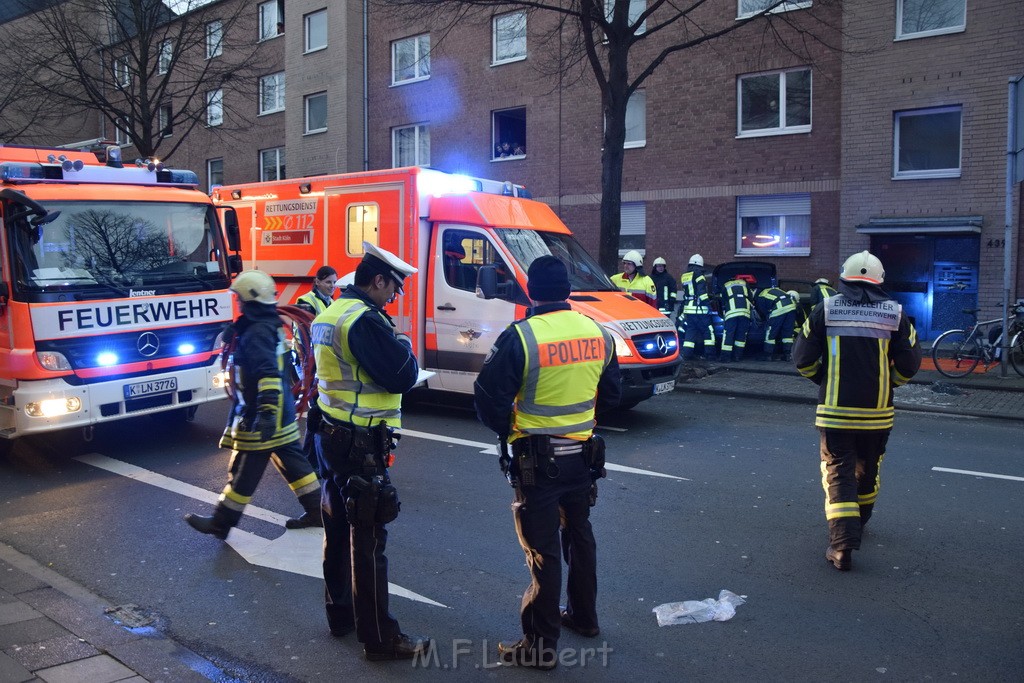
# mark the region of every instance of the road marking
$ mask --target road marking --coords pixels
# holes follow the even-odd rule
[[[932,467],[933,471],[952,473],[974,476],[984,477],[1017,481],[1024,481],[1024,477],[1015,476],[964,470],[939,467]]]
[[[319,529],[290,530],[275,539],[266,539],[255,534],[235,528],[229,533],[226,543],[252,564],[322,579],[322,555],[323,531]],[[90,453],[74,458],[81,462],[115,474],[160,488],[183,496],[214,505],[218,502],[219,495],[202,488],[96,453]],[[287,516],[249,504],[244,511],[245,515],[284,527]],[[389,594],[440,607],[447,606],[393,583],[389,583]]]
[[[479,453],[487,455],[497,455],[497,445],[463,439],[402,428],[398,431],[404,436],[455,444],[481,449]],[[628,473],[687,481],[692,481],[683,477],[614,464],[606,462],[606,469]]]

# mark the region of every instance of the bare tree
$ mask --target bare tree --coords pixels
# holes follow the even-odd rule
[[[231,116],[231,100],[247,106],[257,97],[260,68],[259,47],[251,38],[256,30],[232,31],[242,18],[251,14],[248,1],[210,3],[206,0],[178,0],[170,4],[159,0],[64,0],[33,12],[24,32],[0,38],[0,54],[16,55],[25,81],[20,89],[22,99],[45,111],[98,112],[111,131],[134,146],[140,156],[170,158],[194,127],[207,124],[211,106],[222,115],[216,132],[229,137],[251,118],[250,110]],[[230,93],[240,95],[229,99],[214,96],[230,83]],[[27,7],[39,4],[30,0],[13,0]]]
[[[600,93],[605,122],[602,152],[602,164],[599,261],[610,273],[617,265],[621,220],[621,199],[627,105],[631,96],[665,62],[699,46],[712,43],[738,31],[755,32],[760,39],[810,59],[812,43],[837,51],[841,46],[828,44],[830,37],[839,35],[837,0],[746,0],[741,18],[735,18],[740,8],[737,0],[529,0],[373,0],[378,6],[403,12],[407,16],[443,22],[447,32],[472,13],[490,14],[522,8],[531,14],[543,13],[556,18],[553,39],[537,41],[540,50],[561,48],[561,53],[551,55],[547,63],[563,74],[589,67]],[[782,11],[801,7],[801,12]]]

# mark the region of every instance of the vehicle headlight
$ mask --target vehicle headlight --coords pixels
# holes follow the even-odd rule
[[[616,331],[610,328],[606,328],[611,335],[615,345],[615,352],[617,357],[629,357],[633,356],[633,353],[625,339]]]
[[[37,358],[40,364],[47,370],[55,371],[72,370],[71,366],[68,360],[62,353],[51,351],[45,351],[43,352],[37,352]]]

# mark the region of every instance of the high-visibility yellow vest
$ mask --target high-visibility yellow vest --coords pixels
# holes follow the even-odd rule
[[[706,291],[706,277],[702,274],[696,274],[693,270],[682,274],[680,278],[681,287],[684,294],[684,305],[682,311],[683,315],[697,315],[710,313],[710,303],[708,294]],[[705,283],[702,293],[698,294],[696,290],[696,285],[698,281],[703,279]]]
[[[326,310],[327,304],[312,290],[297,298],[296,303],[304,303],[312,307],[315,316],[322,313]]]
[[[510,442],[527,435],[551,435],[582,441],[590,438],[594,426],[597,386],[604,369],[611,361],[615,346],[608,332],[594,321],[575,311],[561,310],[530,317],[514,325],[524,346],[526,358],[522,384],[516,397]]]
[[[368,428],[385,419],[392,428],[401,426],[401,394],[393,394],[376,384],[354,356],[349,345],[349,335],[353,325],[363,314],[380,315],[361,300],[352,298],[340,298],[314,319],[311,332],[319,389],[318,403],[325,414],[336,420]]]
[[[653,280],[648,275],[634,275],[633,280],[626,279],[624,273],[619,273],[611,276],[611,280],[614,285],[629,294],[636,296],[648,297],[652,300],[656,300],[657,296],[657,289]]]
[[[734,279],[726,282],[723,287],[726,295],[725,300],[725,309],[723,313],[723,319],[729,319],[735,317],[751,318],[751,305],[746,281],[742,279]]]

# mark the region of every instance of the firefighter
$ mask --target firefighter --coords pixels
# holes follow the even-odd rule
[[[328,264],[319,268],[314,277],[313,286],[310,291],[296,299],[297,306],[316,316],[323,312],[333,302],[333,296],[338,278],[337,271]]]
[[[613,284],[634,297],[657,308],[657,295],[655,283],[651,278],[643,273],[643,259],[637,250],[631,250],[624,254],[621,264],[624,271],[610,277]]]
[[[751,275],[741,274],[723,284],[725,299],[723,308],[724,331],[720,353],[720,361],[729,362],[741,360],[745,349],[750,322],[751,314],[750,290],[748,288],[748,282],[757,282]]]
[[[795,312],[796,307],[790,295],[785,291],[773,286],[761,290],[756,299],[756,306],[758,311],[767,323],[763,351],[760,360],[790,360],[790,354],[793,343]],[[780,347],[781,356],[775,357],[776,346]]]
[[[812,310],[819,303],[831,296],[834,296],[838,292],[830,285],[830,281],[826,278],[822,277],[815,280],[811,293],[810,302],[810,307]]]
[[[677,284],[673,275],[667,271],[666,259],[659,257],[653,261],[653,270],[650,276],[656,287],[656,307],[667,316],[673,314],[677,300]]]
[[[714,360],[716,346],[707,281],[704,271],[704,260],[700,254],[693,254],[689,259],[687,272],[680,277],[682,297],[681,334],[684,338],[683,347],[683,360],[690,360],[697,354],[697,343],[703,344],[703,354],[709,359]]]
[[[596,412],[617,406],[621,392],[619,371],[612,338],[602,326],[572,309],[566,300],[571,290],[566,266],[552,255],[535,258],[528,270],[528,294],[534,305],[526,318],[510,325],[501,335],[487,357],[474,386],[476,411],[482,422],[513,447],[511,464],[503,450],[500,463],[516,489],[513,510],[515,526],[531,575],[531,584],[524,594],[521,607],[522,638],[516,642],[498,644],[499,662],[549,670],[557,664],[557,645],[562,626],[590,638],[600,634],[596,606],[596,545],[589,517],[591,505],[596,501],[596,479],[604,475],[603,441],[592,435]],[[567,607],[560,613],[561,577],[561,553],[565,551],[568,565]],[[560,511],[564,518],[564,533],[559,541]]]
[[[314,320],[311,333],[318,377],[318,405],[322,414],[314,439],[318,469],[324,480],[322,506],[325,534],[323,563],[327,620],[331,634],[339,638],[354,630],[368,660],[410,659],[423,653],[430,645],[430,638],[405,635],[389,611],[385,525],[398,516],[398,497],[387,470],[393,459],[394,429],[401,426],[401,398],[417,381],[418,365],[407,336],[395,334],[393,321],[382,308],[402,292],[404,280],[418,270],[385,250],[364,241],[364,255],[355,272],[354,284],[347,287],[336,301]]]
[[[225,339],[236,338],[237,342],[233,356],[234,400],[220,443],[221,447],[232,449],[227,482],[212,516],[186,515],[184,520],[195,529],[224,540],[232,527],[236,526],[253,495],[267,465],[271,461],[288,483],[305,511],[300,517],[287,520],[285,526],[290,529],[322,526],[320,511],[320,483],[300,449],[294,402],[285,379],[288,364],[281,321],[276,310],[276,287],[272,277],[261,271],[252,270],[241,273],[229,287],[239,300],[242,313],[225,334]]]
[[[825,511],[830,541],[824,557],[838,570],[845,571],[852,569],[852,552],[860,548],[863,529],[872,514],[880,486],[879,470],[894,420],[893,388],[906,384],[917,372],[921,363],[921,350],[915,328],[898,303],[882,289],[884,270],[880,261],[866,250],[848,257],[841,270],[838,293],[815,306],[797,338],[794,349],[794,361],[799,373],[820,386],[815,425],[819,428],[822,485],[826,493]]]

